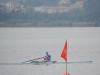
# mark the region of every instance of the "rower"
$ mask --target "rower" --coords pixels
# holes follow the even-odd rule
[[[44,60],[41,62],[50,62],[51,60],[51,56],[52,55],[48,54],[48,52],[46,52],[46,56],[43,57]]]

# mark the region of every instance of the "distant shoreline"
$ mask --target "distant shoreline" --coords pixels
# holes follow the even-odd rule
[[[64,24],[59,24],[61,25],[57,24],[55,26],[55,22],[53,25],[53,22],[51,26],[51,23],[39,23],[34,25],[34,23],[10,23],[4,22],[0,22],[0,27],[100,27],[100,23],[94,22],[72,22],[62,25]]]

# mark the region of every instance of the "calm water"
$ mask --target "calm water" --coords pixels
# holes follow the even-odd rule
[[[52,60],[63,61],[64,61],[60,56],[61,53],[66,39],[68,40],[68,61],[93,61],[93,63],[89,64],[88,63],[80,64],[68,64],[67,67],[68,67],[67,71],[72,75],[100,75],[100,28],[94,28],[90,27],[92,28],[0,28],[0,63],[18,63],[35,58],[41,57],[44,56],[46,51],[48,51],[52,56]],[[0,75],[62,75],[66,72],[65,68],[66,70],[65,64],[55,64],[47,66],[45,65],[0,65]]]

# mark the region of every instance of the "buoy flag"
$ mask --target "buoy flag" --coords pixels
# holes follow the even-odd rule
[[[62,51],[61,56],[64,60],[65,58],[66,63],[67,61],[67,50],[68,44],[66,39],[66,41],[64,47]]]

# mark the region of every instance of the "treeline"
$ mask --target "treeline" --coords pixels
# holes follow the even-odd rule
[[[26,2],[26,0],[0,0],[0,2],[7,2],[11,1],[18,2],[23,1],[21,2]]]
[[[89,0],[85,1],[83,9],[88,13],[100,13],[100,0]]]
[[[29,13],[31,12],[24,13],[14,12],[15,11],[11,12],[0,12],[0,22],[4,22],[15,25],[15,24],[22,23],[31,23],[31,26],[42,25],[46,25],[55,26],[53,25],[58,26],[69,26],[69,27],[73,26],[72,23],[83,22],[92,22],[96,23],[96,26],[99,26],[100,18],[100,13],[87,13],[82,10],[76,9],[77,10],[73,10],[69,12],[63,13],[54,13],[50,14],[46,13],[34,12]]]
[[[12,20],[12,19],[16,21],[17,20],[37,20],[41,21],[46,19],[50,21],[59,20],[64,20],[72,22],[91,22],[100,21],[100,10],[98,10],[94,12],[88,12],[83,10],[85,9],[75,9],[68,12],[58,13],[47,14],[49,13],[34,12],[36,11],[34,11],[30,12],[30,11],[23,13],[14,11],[10,12],[1,12],[0,10],[0,21],[5,21]]]

